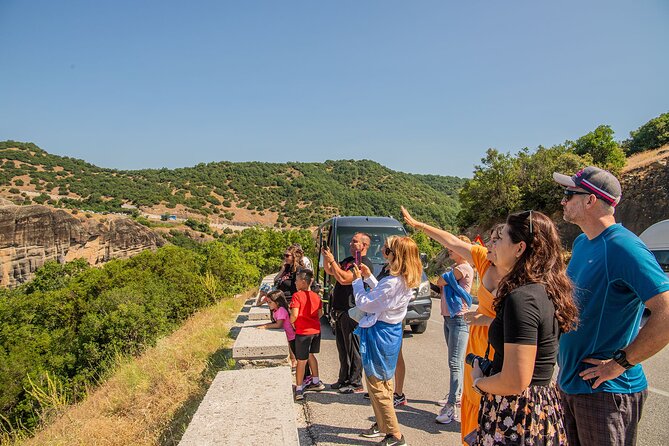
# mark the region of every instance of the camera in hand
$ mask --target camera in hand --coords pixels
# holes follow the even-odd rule
[[[482,357],[472,353],[468,353],[464,361],[469,365],[473,367],[475,360],[478,360],[479,366],[484,376],[491,376],[493,364],[491,360]]]

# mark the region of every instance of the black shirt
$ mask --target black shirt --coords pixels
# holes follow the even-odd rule
[[[504,359],[504,343],[531,345],[537,345],[537,351],[531,385],[548,385],[551,380],[557,357],[559,334],[559,325],[555,315],[555,308],[548,296],[542,284],[528,284],[515,289],[506,297],[502,309],[498,312],[489,329],[489,340],[495,351],[493,363],[493,374],[501,372]]]
[[[332,309],[339,311],[346,311],[355,306],[355,302],[352,285],[342,285],[337,282],[333,290],[332,299]],[[345,271],[352,270],[354,263],[354,257],[351,256],[346,258],[340,263],[340,267]],[[361,256],[361,263],[367,265],[371,272],[373,270],[373,265],[367,256]]]
[[[291,270],[291,265],[286,265],[284,273],[280,276],[275,279],[275,285],[278,290],[283,291],[285,296],[290,303],[292,296],[297,290],[295,282],[297,272]]]

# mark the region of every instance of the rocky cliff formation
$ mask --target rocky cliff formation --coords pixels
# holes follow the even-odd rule
[[[624,196],[616,210],[616,220],[621,222],[626,227],[638,235],[654,223],[669,218],[669,146],[665,146],[651,159],[646,163],[640,163],[640,165],[627,168],[622,178],[621,184]]]
[[[145,227],[128,218],[113,216],[101,219],[74,216],[62,210],[57,210],[44,206],[12,206],[0,206],[0,285],[14,287],[32,278],[36,269],[49,259],[64,262],[83,257],[91,264],[98,264],[116,258],[127,258],[146,249],[155,249],[165,243],[160,237]]]

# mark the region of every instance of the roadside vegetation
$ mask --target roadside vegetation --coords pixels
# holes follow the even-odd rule
[[[655,149],[669,142],[669,113],[665,113],[631,132],[630,138],[621,142],[615,141],[613,131],[609,126],[601,125],[594,130],[574,141],[569,141],[550,147],[539,146],[535,151],[525,148],[514,154],[502,152],[496,149],[489,149],[479,165],[475,166],[473,178],[463,186],[459,196],[461,208],[458,222],[461,229],[475,225],[480,228],[490,227],[493,223],[501,221],[511,212],[529,209],[539,210],[551,216],[560,209],[560,197],[561,189],[552,180],[552,172],[574,173],[587,165],[595,165],[611,171],[618,175],[622,172],[628,155]]]
[[[64,405],[84,400],[90,389],[103,382],[121,358],[129,358],[142,354],[200,310],[224,301],[258,283],[262,276],[279,268],[285,247],[296,242],[301,243],[309,253],[313,253],[314,245],[309,231],[283,231],[255,228],[205,243],[193,243],[187,246],[168,245],[155,251],[146,251],[126,260],[112,260],[100,268],[90,267],[83,259],[63,264],[49,262],[37,271],[34,279],[14,290],[0,289],[0,383],[0,437],[6,441],[28,435],[45,426]]]

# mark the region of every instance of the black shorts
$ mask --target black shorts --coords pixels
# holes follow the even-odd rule
[[[294,352],[296,359],[301,360],[307,360],[310,354],[320,353],[320,347],[321,337],[320,333],[313,335],[302,335],[296,334],[295,341],[295,352]]]

